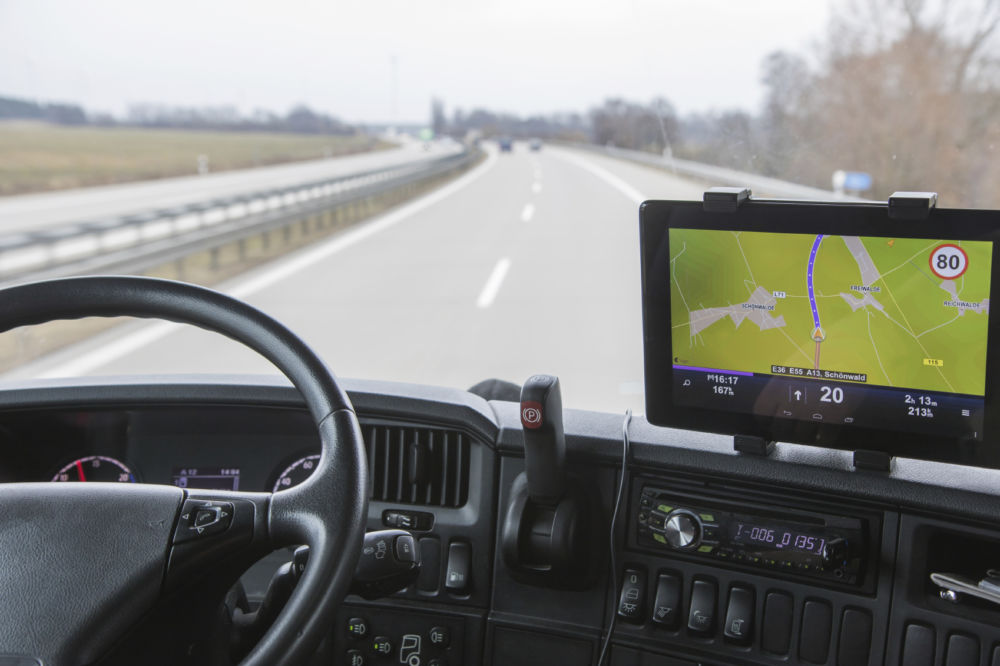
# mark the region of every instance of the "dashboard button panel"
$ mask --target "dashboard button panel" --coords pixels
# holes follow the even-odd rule
[[[872,616],[867,610],[852,608],[847,608],[843,612],[841,621],[837,657],[837,666],[852,666],[858,664],[868,664],[871,646],[872,630]]]
[[[980,649],[978,640],[974,637],[958,633],[954,633],[949,637],[946,651],[945,666],[978,666]]]
[[[935,631],[930,627],[922,624],[912,623],[906,627],[902,652],[902,663],[908,666],[933,666],[935,653]]]
[[[814,600],[807,600],[803,606],[802,618],[800,632],[799,654],[800,658],[809,663],[818,664],[825,664],[828,658],[831,635],[831,627],[832,613],[830,605],[826,601]]]
[[[356,639],[364,639],[368,634],[370,625],[367,620],[361,617],[353,617],[349,619],[347,626],[347,634],[349,638]]]
[[[657,581],[657,585],[652,614],[652,622],[666,629],[675,629],[679,624],[681,613],[681,605],[682,581],[678,575],[670,574],[660,574]]]
[[[785,655],[789,653],[793,620],[793,601],[791,596],[783,592],[769,592],[765,599],[764,612],[762,626],[761,646],[764,651],[777,655]]]
[[[465,542],[452,542],[449,546],[445,583],[445,588],[451,593],[460,595],[467,594],[470,586],[471,554],[471,546]]]
[[[692,585],[691,598],[688,619],[688,629],[694,633],[706,635],[713,632],[715,625],[717,587],[715,582],[707,579],[695,579]]]
[[[440,583],[441,553],[441,543],[439,537],[428,536],[420,538],[419,542],[420,556],[422,564],[417,581],[417,588],[421,593],[434,594],[438,592]]]
[[[627,569],[624,573],[617,612],[619,617],[626,621],[638,624],[644,622],[646,590],[646,573],[638,569]]]
[[[754,629],[755,602],[753,589],[743,586],[735,586],[730,589],[723,635],[732,642],[745,645],[751,641]]]

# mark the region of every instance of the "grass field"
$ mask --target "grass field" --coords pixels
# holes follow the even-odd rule
[[[6,195],[100,185],[197,174],[199,154],[208,156],[209,170],[214,172],[327,157],[383,148],[388,145],[367,136],[332,136],[277,133],[199,131],[160,129],[68,127],[29,122],[0,122],[0,195]]]

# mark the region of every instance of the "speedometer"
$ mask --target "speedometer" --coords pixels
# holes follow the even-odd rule
[[[122,462],[110,457],[96,455],[79,458],[69,463],[59,470],[51,480],[56,482],[135,482],[134,473]]]
[[[297,485],[305,481],[312,474],[321,456],[317,454],[304,457],[297,460],[290,465],[279,475],[273,488],[273,492],[277,492]]]

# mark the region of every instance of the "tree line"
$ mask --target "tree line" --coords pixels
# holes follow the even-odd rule
[[[33,120],[71,126],[90,125],[207,130],[289,132],[303,134],[348,135],[357,134],[357,129],[328,114],[317,112],[304,105],[295,106],[283,115],[265,110],[256,110],[248,115],[241,114],[235,106],[201,107],[188,107],[146,103],[131,105],[122,118],[106,113],[89,113],[79,105],[63,103],[46,103],[0,96],[0,120]]]
[[[446,123],[441,108],[435,117],[448,133],[459,135],[469,131],[583,141],[686,158],[828,189],[835,170],[862,171],[873,175],[873,189],[865,195],[882,199],[895,190],[937,190],[943,206],[1000,207],[1000,61],[996,40],[1000,14],[1000,0],[855,0],[836,6],[824,37],[807,53],[773,52],[762,61],[759,72],[765,92],[763,104],[755,113],[740,108],[680,115],[665,97],[643,102],[611,98],[583,113],[565,113],[525,118],[478,109],[467,113],[457,109]]]

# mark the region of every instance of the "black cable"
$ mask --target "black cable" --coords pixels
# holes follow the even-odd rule
[[[625,413],[622,428],[622,465],[617,498],[614,506],[610,534],[610,556],[612,591],[612,599],[619,588],[618,576],[616,541],[617,526],[625,492],[627,468],[630,444],[629,435],[629,427],[632,416],[631,409],[627,409]],[[617,620],[617,604],[613,603],[611,607],[611,616],[597,666],[604,666]]]

